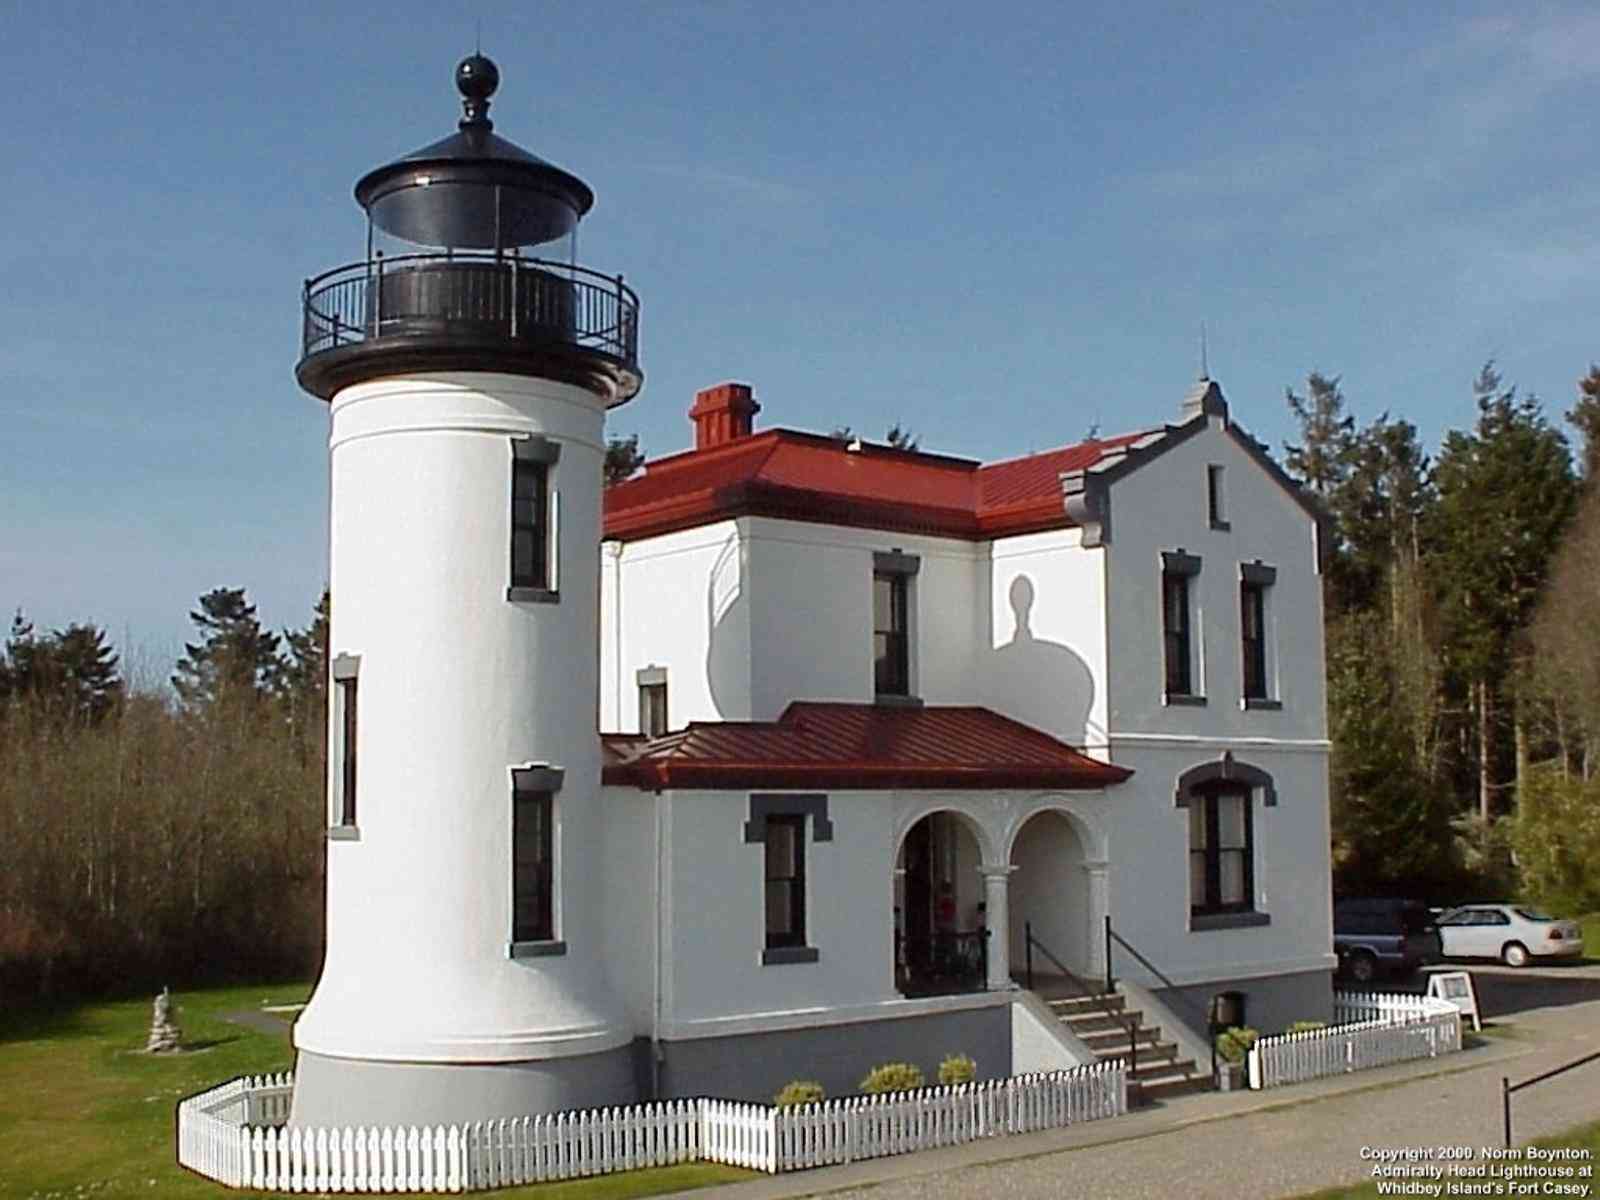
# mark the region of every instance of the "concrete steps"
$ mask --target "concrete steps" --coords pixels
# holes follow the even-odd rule
[[[1048,1006],[1101,1061],[1120,1059],[1133,1065],[1133,1048],[1137,1044],[1137,1063],[1130,1075],[1130,1090],[1146,1101],[1178,1094],[1207,1090],[1213,1085],[1207,1073],[1190,1058],[1182,1057],[1177,1042],[1163,1038],[1160,1027],[1146,1023],[1141,1011],[1127,1008],[1125,996],[1114,994],[1109,996],[1060,998],[1046,1001]]]

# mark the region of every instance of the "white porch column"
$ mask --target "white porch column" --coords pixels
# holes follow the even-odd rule
[[[1091,978],[1103,978],[1106,969],[1105,954],[1105,919],[1109,909],[1109,862],[1089,860],[1083,863],[1087,881],[1089,929],[1087,942],[1085,967]]]
[[[1008,990],[1013,987],[1009,969],[1009,915],[1008,906],[1009,876],[1018,868],[1008,864],[983,864],[979,869],[985,881],[985,927],[988,931],[987,968],[987,990]]]

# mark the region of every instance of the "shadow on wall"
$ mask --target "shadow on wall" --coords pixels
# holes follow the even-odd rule
[[[1094,678],[1086,662],[1070,646],[1036,638],[1031,624],[1036,597],[1034,583],[1027,574],[1018,574],[1009,587],[1009,601],[1013,616],[1013,636],[1009,642],[979,655],[979,673],[992,709],[1080,748],[1085,743],[1090,712],[1094,701]],[[991,613],[990,628],[995,624]]]
[[[747,593],[743,586],[740,547],[737,535],[731,534],[721,547],[708,575],[705,605],[707,636],[706,678],[717,718],[723,720],[748,718],[750,674],[750,623]]]

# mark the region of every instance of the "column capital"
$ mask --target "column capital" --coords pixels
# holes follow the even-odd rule
[[[1098,874],[1103,874],[1108,871],[1110,864],[1108,860],[1091,860],[1083,862],[1082,866],[1087,872]]]
[[[1019,868],[1010,864],[981,864],[978,869],[980,874],[987,880],[1006,880]]]

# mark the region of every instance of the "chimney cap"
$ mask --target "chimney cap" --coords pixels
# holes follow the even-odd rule
[[[751,436],[753,429],[753,418],[762,406],[754,399],[751,385],[729,381],[698,391],[689,415],[695,426],[695,450],[706,449]]]

